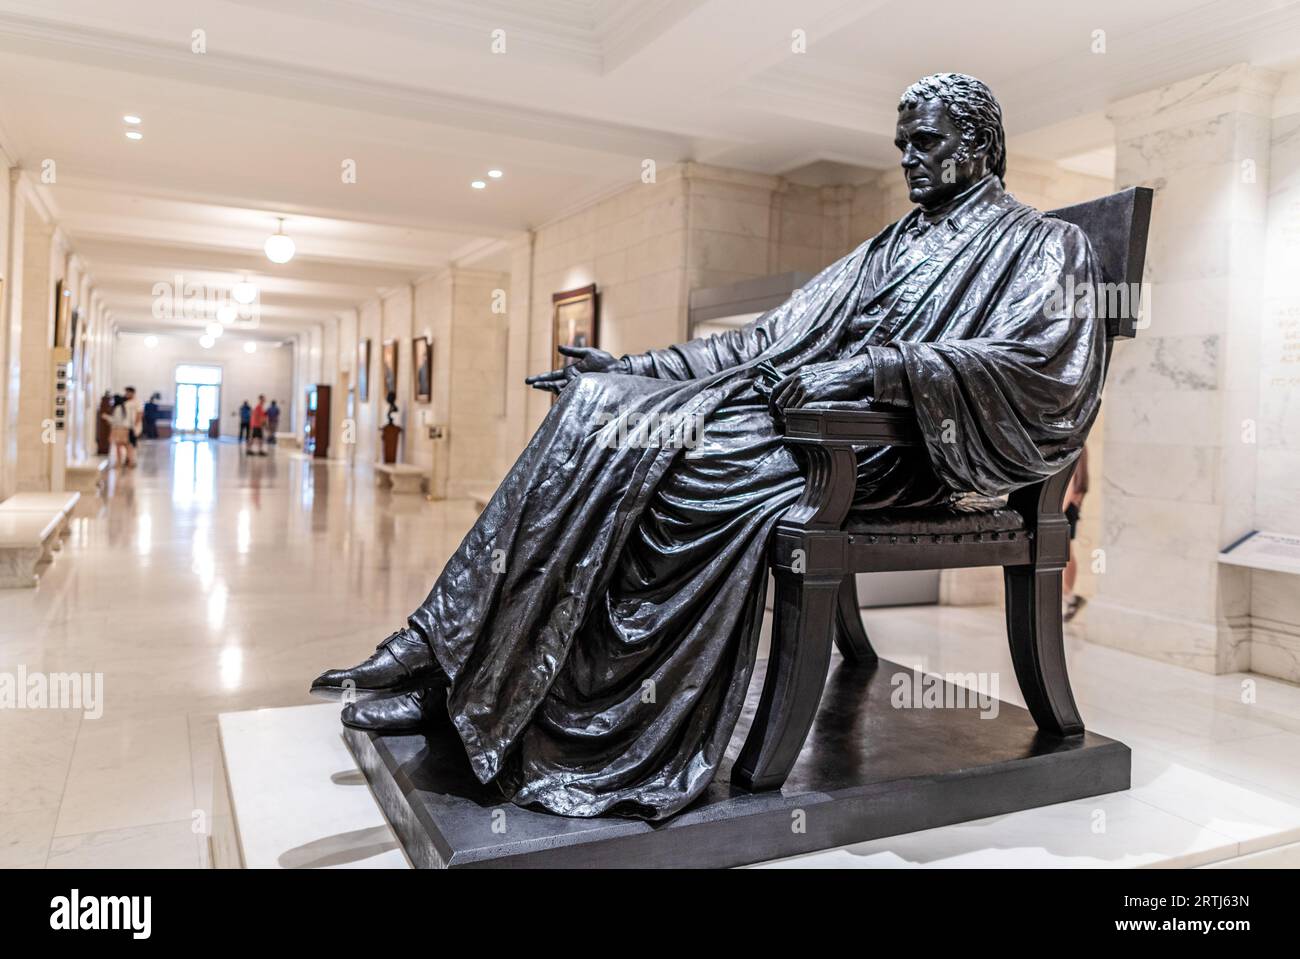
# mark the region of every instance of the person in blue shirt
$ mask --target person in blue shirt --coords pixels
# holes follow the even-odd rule
[[[252,409],[248,401],[244,400],[238,411],[239,421],[240,422],[238,439],[241,444],[248,442],[250,435],[250,425]]]

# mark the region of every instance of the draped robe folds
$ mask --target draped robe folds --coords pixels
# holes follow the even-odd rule
[[[769,533],[804,486],[800,469],[753,384],[760,359],[787,373],[807,364],[871,355],[876,370],[861,399],[914,407],[925,447],[862,449],[858,458],[857,509],[933,505],[969,491],[995,496],[1054,474],[1074,459],[1097,412],[1106,340],[1091,297],[1067,298],[1063,290],[1094,290],[1097,274],[1089,242],[1078,228],[1018,203],[991,176],[941,220],[909,242],[920,215],[916,210],[819,274],[786,302],[741,329],[629,358],[634,373],[581,374],[567,386],[409,622],[424,635],[450,679],[446,707],[480,782],[496,781],[514,802],[577,817],[611,813],[661,819],[685,807],[705,789],[721,764],[750,683],[762,618]]]

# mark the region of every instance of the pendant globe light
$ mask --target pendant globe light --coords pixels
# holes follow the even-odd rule
[[[287,263],[293,258],[295,251],[295,245],[292,239],[285,234],[283,230],[284,217],[278,218],[279,226],[276,233],[268,237],[265,242],[264,249],[267,256],[272,262],[279,264]]]
[[[235,301],[242,305],[251,305],[257,297],[258,293],[257,287],[251,282],[246,273],[239,282],[235,284],[232,290],[232,296]]]

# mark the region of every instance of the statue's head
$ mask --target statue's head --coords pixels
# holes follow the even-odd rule
[[[902,154],[901,163],[909,189],[909,198],[926,210],[938,209],[990,172],[1004,179],[1006,165],[1005,142],[1000,106],[985,83],[964,74],[940,73],[925,77],[908,87],[900,97],[895,141]]]

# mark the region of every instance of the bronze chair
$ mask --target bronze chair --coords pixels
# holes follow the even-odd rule
[[[816,715],[830,663],[832,638],[846,660],[868,666],[877,660],[860,619],[854,573],[1001,565],[1004,571],[1007,629],[1014,669],[1029,711],[1042,733],[1059,737],[1081,736],[1085,728],[1072,694],[1063,650],[1062,574],[1070,549],[1062,502],[1074,465],[1041,482],[1012,492],[1005,508],[966,513],[949,507],[852,512],[856,472],[854,448],[875,445],[921,445],[920,434],[911,412],[791,410],[786,416],[785,435],[806,464],[808,479],[801,499],[779,522],[773,540],[771,559],[776,586],[773,633],[765,681],[753,725],[733,768],[732,782],[752,790],[780,789],[794,765]],[[1107,323],[1107,367],[1114,339],[1134,337],[1152,199],[1151,189],[1133,188],[1107,197],[1055,211],[1053,215],[1080,226],[1088,236],[1100,264],[1103,282],[1119,296],[1098,296],[1098,307]]]

